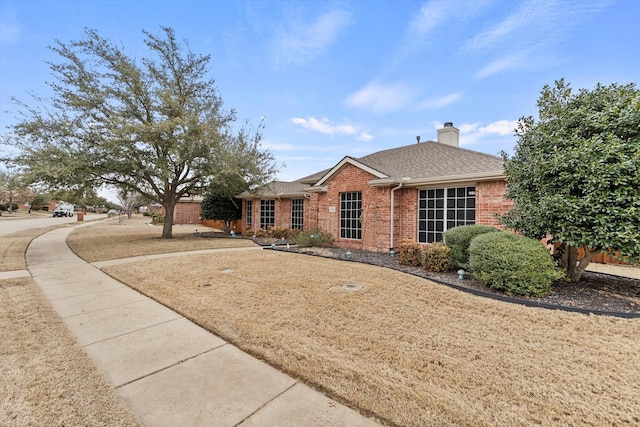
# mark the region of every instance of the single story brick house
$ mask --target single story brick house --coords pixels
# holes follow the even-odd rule
[[[437,140],[414,144],[381,151],[359,158],[347,156],[330,169],[321,171],[293,182],[274,181],[256,192],[245,192],[239,196],[243,201],[241,225],[244,230],[255,230],[271,227],[308,230],[318,229],[331,233],[335,238],[335,245],[343,248],[381,252],[397,249],[399,242],[405,239],[426,243],[441,241],[443,232],[455,226],[473,224],[500,226],[495,214],[502,214],[513,204],[504,198],[505,180],[502,158],[459,147],[459,130],[449,121],[438,132]]]

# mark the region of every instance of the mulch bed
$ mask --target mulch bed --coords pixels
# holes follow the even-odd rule
[[[336,248],[300,248],[292,246],[287,248],[288,241],[281,239],[254,238],[254,243],[270,248],[274,242],[277,250],[294,252],[354,262],[359,262],[397,270],[482,296],[533,306],[555,309],[562,309],[586,313],[611,315],[621,317],[640,317],[640,280],[606,274],[585,271],[580,282],[576,283],[561,282],[555,285],[552,293],[543,297],[527,297],[511,296],[490,288],[468,276],[462,281],[455,272],[443,273],[434,273],[423,268],[400,265],[397,258],[385,253],[351,250],[351,257],[347,260],[346,249]],[[199,237],[213,237],[230,238],[222,233],[202,233]]]

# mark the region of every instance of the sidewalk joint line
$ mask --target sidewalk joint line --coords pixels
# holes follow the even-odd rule
[[[173,367],[181,364],[187,361],[203,355],[219,349],[225,346],[230,344],[225,342],[219,346],[211,348],[202,352],[174,362],[164,367],[124,383],[113,387],[116,389],[123,387],[146,378],[166,370]]]
[[[142,331],[158,326],[163,325],[168,323],[186,318],[182,316],[174,319],[167,320],[148,326],[144,327],[131,331],[109,337],[96,341],[82,345],[83,348],[91,345],[108,341],[112,339],[121,337],[141,331]],[[175,313],[178,314],[180,313]]]
[[[82,313],[75,314],[64,318],[65,319],[69,319],[80,316],[92,313],[97,313],[119,307],[123,307],[131,305],[136,304],[152,301],[153,302],[157,302],[147,297],[146,300],[135,301],[118,305],[112,306],[107,307],[95,310]],[[177,314],[181,317],[185,317],[174,311],[170,310]],[[81,295],[87,295],[86,293]],[[165,308],[167,306],[162,306]]]
[[[234,427],[238,427],[240,426],[246,421],[266,407],[268,405],[274,401],[287,392],[297,385],[298,385],[298,381],[295,381],[292,385],[288,387],[284,390],[269,400],[259,407],[257,409],[234,425]]]

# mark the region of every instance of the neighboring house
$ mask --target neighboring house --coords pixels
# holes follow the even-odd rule
[[[505,179],[502,158],[464,149],[459,147],[459,130],[448,121],[438,132],[438,140],[414,144],[382,151],[358,158],[347,156],[332,168],[292,182],[274,181],[253,194],[246,192],[239,196],[243,201],[241,228],[255,230],[271,227],[308,230],[319,229],[333,234],[337,247],[382,252],[398,247],[401,240],[408,239],[423,243],[442,241],[443,232],[452,227],[469,224],[500,226],[496,215],[504,213],[513,203],[504,199]]]
[[[190,196],[181,198],[174,208],[173,223],[174,225],[195,224],[199,224],[202,222],[201,215],[203,196]],[[158,204],[149,205],[148,210],[149,213],[159,212],[163,215],[166,215],[164,208]]]

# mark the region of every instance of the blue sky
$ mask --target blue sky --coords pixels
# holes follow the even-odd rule
[[[495,1],[489,0],[407,1],[265,1],[23,0],[3,0],[0,4],[0,132],[15,120],[15,106],[8,101],[12,96],[30,103],[29,92],[49,96],[50,71],[46,62],[59,60],[47,47],[57,39],[64,42],[81,39],[85,26],[122,45],[130,55],[145,56],[142,29],[159,34],[161,25],[174,28],[179,39],[187,41],[192,52],[211,54],[211,72],[226,107],[236,109],[239,118],[257,126],[264,118],[264,146],[273,152],[282,167],[277,179],[293,180],[335,165],[345,155],[358,157],[381,150],[415,143],[418,134],[423,141],[436,139],[436,129],[449,120],[460,129],[460,144],[466,148],[496,155],[502,150],[512,152],[515,142],[513,130],[519,117],[537,114],[536,101],[543,86],[563,77],[575,88],[592,88],[597,84],[639,82],[640,70],[640,0],[585,0]]]

